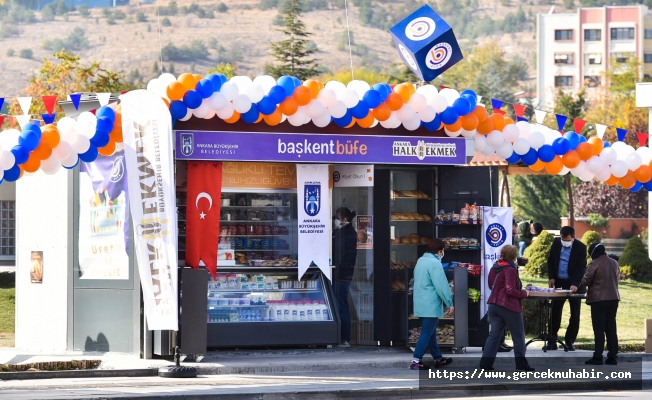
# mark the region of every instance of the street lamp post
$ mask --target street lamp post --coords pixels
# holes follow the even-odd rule
[[[648,122],[648,133],[652,133],[652,83],[636,83],[636,106],[640,108],[647,108],[649,113]],[[650,258],[652,258],[652,235],[649,234],[650,221],[652,221],[652,197],[648,192],[648,253]],[[650,142],[648,140],[648,146],[650,146]]]

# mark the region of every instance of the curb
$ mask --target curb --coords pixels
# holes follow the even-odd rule
[[[158,369],[125,369],[121,370],[80,370],[58,371],[43,371],[21,372],[8,372],[0,373],[0,381],[15,380],[46,379],[75,378],[103,378],[126,377],[146,377],[157,376]]]

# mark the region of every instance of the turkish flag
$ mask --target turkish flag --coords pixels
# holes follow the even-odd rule
[[[204,262],[214,279],[216,279],[219,233],[222,173],[222,162],[205,162],[189,161],[188,166],[186,217],[186,253],[185,264],[194,268],[198,268],[200,261]]]

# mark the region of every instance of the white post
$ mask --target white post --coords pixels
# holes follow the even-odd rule
[[[648,108],[649,114],[648,133],[652,135],[652,83],[637,83],[636,88],[636,106],[642,108]],[[650,222],[652,219],[652,197],[648,192],[648,253],[650,258],[652,258],[652,236],[649,232]],[[648,146],[650,146],[650,140],[648,140]]]

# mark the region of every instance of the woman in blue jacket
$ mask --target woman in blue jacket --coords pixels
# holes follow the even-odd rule
[[[414,272],[414,288],[413,292],[414,310],[414,315],[420,318],[422,326],[420,335],[413,355],[413,359],[410,368],[414,370],[427,369],[422,362],[422,358],[425,353],[426,348],[429,348],[432,356],[435,361],[434,366],[439,367],[452,363],[452,358],[444,358],[438,346],[436,331],[438,324],[438,319],[444,317],[444,306],[449,308],[446,314],[450,314],[454,311],[452,294],[441,261],[444,255],[445,244],[442,240],[435,238],[430,240],[425,254],[418,260]]]

